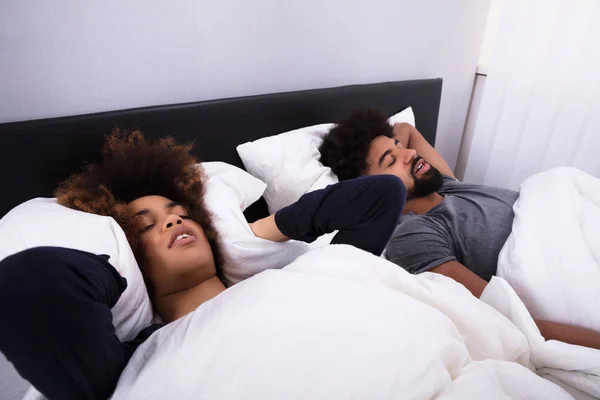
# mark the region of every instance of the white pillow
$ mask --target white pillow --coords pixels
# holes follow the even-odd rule
[[[123,230],[112,218],[76,211],[57,204],[55,199],[37,198],[21,204],[12,210],[0,220],[0,259],[33,247],[44,246],[56,246],[76,249],[96,254],[109,254],[109,261],[121,275],[127,279],[127,287],[116,304],[112,309],[113,319],[117,335],[122,342],[135,338],[138,332],[150,324],[152,317],[152,306],[142,276]]]
[[[388,119],[388,122],[392,125],[396,124],[397,123],[408,123],[411,125],[416,127],[414,113],[411,106],[402,111],[392,116]]]
[[[240,168],[223,162],[203,162],[201,165],[207,177],[211,180],[218,180],[222,183],[230,188],[233,192],[233,197],[238,203],[239,208],[243,211],[262,196],[266,188],[266,184]]]
[[[319,162],[319,153],[318,149],[323,137],[335,124],[321,124],[287,132],[279,135],[268,137],[252,142],[248,142],[238,146],[237,150],[247,170],[253,175],[265,182],[267,186],[264,196],[271,214],[299,199],[317,180],[327,183],[336,179],[330,169]]]
[[[330,169],[319,162],[320,154],[318,149],[324,137],[334,125],[330,123],[311,126],[248,142],[238,146],[237,151],[248,172],[267,184],[267,188],[264,194],[270,213],[274,213],[286,206],[296,201],[304,194],[311,191],[323,188],[339,181]],[[414,114],[410,107],[389,118],[390,124],[405,122],[415,125]]]
[[[278,243],[256,237],[250,228],[242,210],[260,198],[264,191],[266,186],[263,182],[238,168],[224,163],[202,163],[208,177],[205,200],[207,207],[213,215],[215,227],[221,236],[221,250],[224,260],[222,267],[227,285],[232,285],[267,269],[277,269],[285,266],[310,249],[305,242],[291,241]]]

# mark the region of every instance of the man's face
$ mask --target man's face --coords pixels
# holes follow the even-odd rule
[[[367,175],[386,174],[390,174],[398,176],[406,186],[408,200],[426,196],[438,190],[442,185],[442,180],[441,173],[422,158],[417,155],[415,150],[404,148],[396,139],[383,136],[378,136],[371,142],[369,152],[367,156]]]
[[[161,196],[146,196],[137,199],[128,204],[129,211],[135,216],[135,228],[141,242],[143,254],[142,269],[152,282],[155,295],[164,295],[187,289],[205,281],[216,274],[215,264],[211,248],[202,228],[199,224],[189,218],[187,210],[173,201]]]

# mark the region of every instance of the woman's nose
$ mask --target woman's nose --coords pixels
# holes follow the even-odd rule
[[[169,229],[176,225],[181,224],[182,222],[182,218],[177,215],[170,215],[166,218],[165,223],[165,229]]]

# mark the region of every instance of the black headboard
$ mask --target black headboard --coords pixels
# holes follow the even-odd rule
[[[434,144],[436,132],[442,85],[442,78],[328,88],[172,105],[157,106],[84,115],[0,124],[0,218],[21,202],[36,197],[51,197],[58,182],[81,169],[82,162],[93,162],[99,158],[104,136],[117,126],[127,129],[139,128],[149,137],[162,137],[170,135],[181,141],[195,141],[195,155],[202,161],[223,161],[244,168],[235,149],[238,144],[302,127],[327,122],[334,122],[354,109],[365,107],[377,108],[390,115],[410,106],[414,109],[417,127],[429,142]],[[250,221],[267,214],[265,202],[261,200],[247,210],[246,215]]]

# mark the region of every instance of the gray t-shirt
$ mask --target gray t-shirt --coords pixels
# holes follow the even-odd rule
[[[402,216],[387,246],[385,257],[413,274],[427,271],[449,261],[458,261],[485,280],[489,281],[496,272],[499,253],[511,231],[514,215],[512,207],[518,196],[517,192],[505,189],[462,183],[444,175],[444,183],[438,193],[444,196],[443,201],[421,216],[411,212]]]

